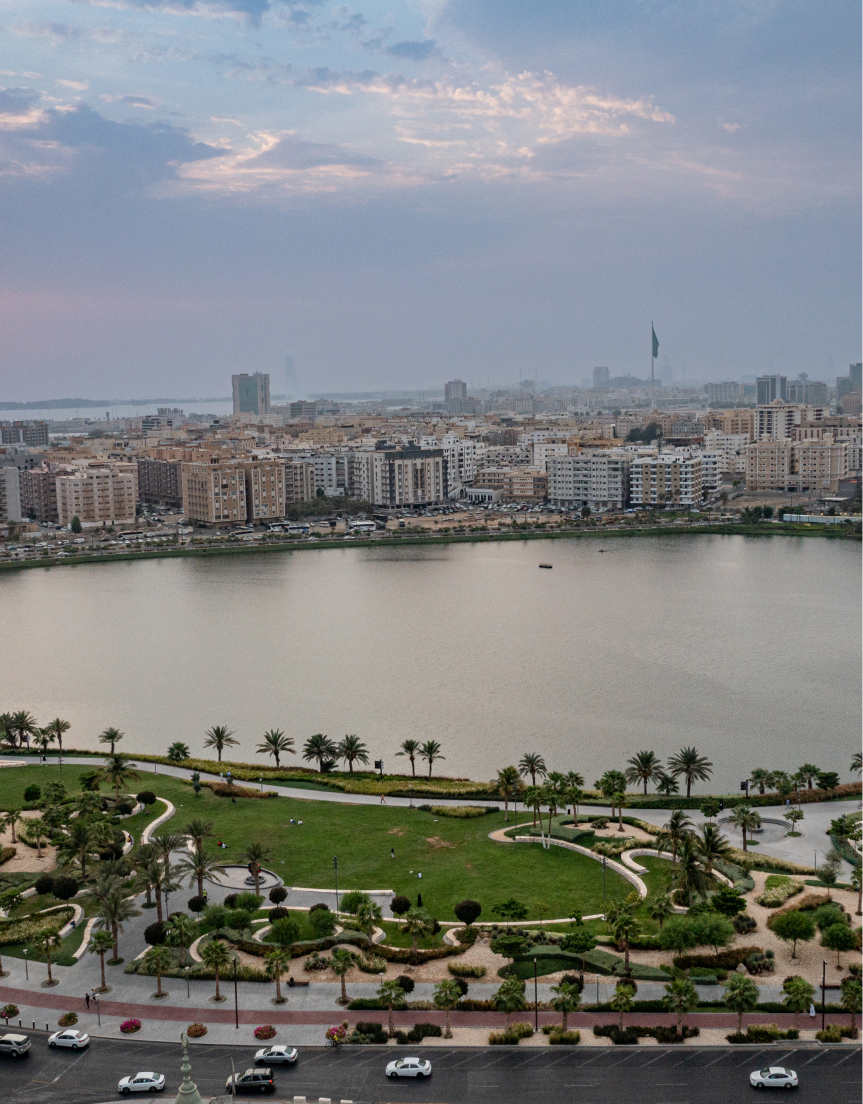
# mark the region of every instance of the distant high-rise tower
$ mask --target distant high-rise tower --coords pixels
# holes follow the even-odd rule
[[[257,372],[253,374],[243,373],[232,375],[233,397],[233,414],[244,413],[266,414],[270,413],[270,374]]]
[[[855,364],[850,364],[849,369],[849,374],[851,382],[851,389],[857,391],[863,392],[863,361]]]
[[[296,366],[293,354],[287,353],[285,357],[285,396],[287,401],[297,398],[298,386],[298,378]]]
[[[445,401],[448,402],[458,400],[462,400],[467,398],[467,384],[461,380],[458,379],[445,382]]]
[[[787,377],[772,374],[756,377],[756,404],[760,406],[767,405],[776,400],[787,401]]]
[[[609,388],[610,373],[608,367],[594,367],[593,372],[593,387],[597,390],[605,390]]]

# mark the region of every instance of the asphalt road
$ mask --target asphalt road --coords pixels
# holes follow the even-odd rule
[[[277,1099],[291,1100],[296,1093],[314,1101],[320,1096],[372,1104],[468,1104],[553,1104],[557,1101],[597,1104],[724,1104],[753,1099],[747,1073],[767,1065],[786,1065],[797,1070],[801,1083],[795,1099],[802,1101],[859,1104],[861,1084],[861,1048],[686,1048],[643,1046],[636,1048],[415,1048],[434,1063],[430,1082],[388,1081],[383,1072],[388,1059],[409,1053],[409,1048],[306,1048],[295,1067],[276,1071]],[[179,1085],[180,1045],[129,1040],[97,1040],[83,1053],[47,1049],[45,1033],[29,1032],[34,1044],[24,1059],[0,1058],[0,1097],[5,1102],[51,1104],[99,1104],[120,1099],[115,1088],[120,1077],[143,1069],[167,1074],[166,1096],[172,1097]],[[203,1097],[223,1093],[233,1058],[238,1071],[253,1065],[254,1048],[190,1045],[194,1079]]]

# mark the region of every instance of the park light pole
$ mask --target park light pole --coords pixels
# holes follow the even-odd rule
[[[338,915],[340,910],[339,905],[338,875],[338,857],[333,857],[333,866],[335,873],[335,882],[336,904],[336,915]]]
[[[28,962],[28,950],[24,947],[23,952],[25,967],[25,979],[29,981]]]
[[[233,959],[233,976],[235,1005],[235,1028],[239,1029],[238,1010],[238,996],[237,973],[237,959],[235,955]]]
[[[603,883],[603,899],[605,902],[606,896],[606,875],[607,863],[608,861],[606,856],[602,856],[602,861]]]
[[[533,960],[534,966],[534,978],[535,1000],[535,1030],[539,1031],[538,1022],[538,990],[537,967],[537,957],[535,956]]]
[[[191,998],[190,997],[190,968],[188,965],[184,968],[185,970],[185,974],[187,985],[187,999]]]
[[[821,993],[822,997],[821,1006],[821,1030],[824,1031],[825,1027],[826,1003],[826,960],[822,960],[822,974]]]

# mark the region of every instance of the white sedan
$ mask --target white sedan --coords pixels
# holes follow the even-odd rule
[[[255,1057],[256,1063],[263,1063],[268,1065],[272,1063],[293,1064],[297,1061],[298,1053],[297,1049],[283,1045],[274,1045],[276,1046],[262,1048],[256,1052]]]
[[[163,1091],[165,1087],[165,1076],[150,1071],[148,1072],[140,1072],[123,1078],[119,1081],[118,1090],[121,1095],[128,1095],[134,1092],[143,1092],[154,1093]]]
[[[750,1083],[755,1089],[772,1088],[782,1088],[790,1090],[798,1087],[798,1078],[795,1071],[782,1067],[769,1067],[751,1072]]]
[[[49,1047],[67,1047],[73,1049],[81,1049],[89,1045],[90,1041],[89,1035],[75,1029],[65,1029],[51,1035],[48,1040]]]
[[[408,1057],[392,1061],[386,1066],[386,1076],[390,1078],[399,1077],[409,1077],[420,1079],[431,1076],[432,1069],[430,1061],[412,1057]]]

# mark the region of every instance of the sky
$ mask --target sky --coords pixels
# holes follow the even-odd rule
[[[572,386],[603,364],[614,374],[650,375],[650,321],[660,338],[660,360],[688,378],[735,379],[769,370],[831,381],[860,357],[860,6],[848,0],[356,0],[357,6],[310,0],[0,0],[0,400],[229,394],[232,371],[269,371],[274,393],[283,389],[285,354],[294,356],[301,393],[435,387],[456,376],[474,387],[531,378]]]

